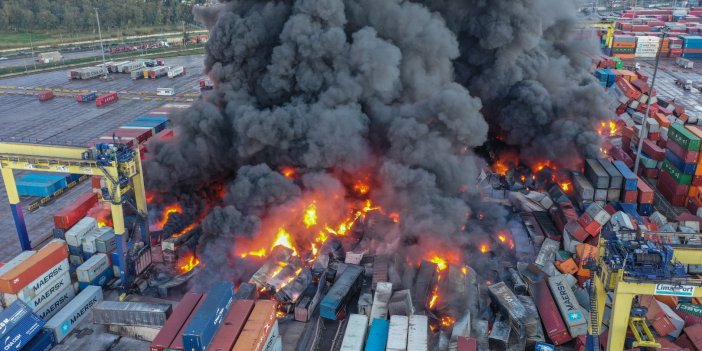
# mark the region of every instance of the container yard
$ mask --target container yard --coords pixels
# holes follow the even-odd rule
[[[216,19],[205,55],[146,59],[126,58],[87,66],[0,78],[0,166],[3,182],[0,211],[0,333],[6,350],[295,351],[661,350],[702,351],[702,36],[702,8],[629,8],[596,20],[578,17],[576,32],[599,46],[599,51],[562,50],[556,33],[539,32],[528,40],[540,46],[521,52],[485,29],[490,42],[476,44],[476,51],[490,60],[466,57],[463,34],[472,31],[440,4],[377,6],[376,1],[321,13],[297,0],[288,14],[234,4],[200,11],[233,11]],[[527,37],[519,9],[455,5],[470,16],[496,16]],[[392,23],[420,23],[416,34],[395,30]],[[133,44],[105,48],[114,55],[141,49]],[[60,62],[61,53],[47,50],[38,59]],[[153,45],[183,45],[177,37]],[[191,36],[193,43],[206,43],[210,35]],[[249,21],[270,25],[260,33]],[[527,61],[530,56],[545,58],[541,63]],[[558,16],[541,24],[560,23]]]

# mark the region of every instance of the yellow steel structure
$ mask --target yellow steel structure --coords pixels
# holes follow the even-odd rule
[[[17,170],[64,173],[88,175],[99,175],[105,177],[108,181],[107,187],[110,199],[113,227],[118,239],[117,243],[120,260],[119,264],[123,286],[127,284],[127,277],[125,263],[126,243],[123,203],[123,198],[127,192],[133,191],[137,209],[144,216],[147,212],[147,206],[141,162],[138,147],[133,150],[135,154],[129,161],[123,163],[113,159],[106,165],[98,165],[96,160],[85,155],[92,155],[97,150],[88,148],[17,143],[0,142],[0,169],[12,209],[23,250],[30,250],[30,246],[20,206],[20,200],[15,181],[13,171]],[[122,187],[117,184],[109,185],[112,180],[116,181],[126,174],[130,181]],[[146,237],[145,228],[142,228],[142,240]]]
[[[603,316],[607,291],[614,291],[614,296],[609,324],[607,348],[608,351],[619,351],[624,349],[626,332],[630,327],[630,314],[634,297],[642,295],[671,295],[693,297],[702,297],[702,280],[696,279],[675,278],[668,280],[648,280],[629,277],[623,269],[613,270],[603,258],[606,254],[606,240],[601,239],[599,245],[599,262],[600,269],[594,282],[596,286],[598,306],[598,316]],[[672,245],[674,249],[674,259],[683,264],[702,264],[702,246]],[[661,233],[646,233],[648,239],[655,237],[660,238],[662,242],[666,242],[666,237],[675,236],[681,239],[695,237],[699,238],[701,234]],[[643,342],[642,346],[655,344]],[[637,337],[637,342],[642,343],[641,339]],[[638,322],[633,320],[634,325]]]
[[[611,47],[613,42],[614,33],[615,27],[615,23],[592,23],[589,27],[597,28],[601,30],[605,30],[607,31],[605,35],[605,44],[607,47]]]

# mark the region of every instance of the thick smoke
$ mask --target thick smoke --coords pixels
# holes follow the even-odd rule
[[[149,188],[187,194],[215,183],[227,183],[223,206],[213,209],[205,219],[199,249],[208,270],[216,272],[235,259],[232,254],[235,241],[270,235],[271,223],[302,199],[327,194],[334,208],[342,209],[353,179],[365,178],[373,185],[369,197],[387,211],[400,213],[400,249],[410,254],[427,246],[468,249],[506,223],[503,211],[478,199],[476,181],[483,163],[471,150],[487,141],[488,123],[504,132],[509,143],[520,146],[526,155],[557,156],[554,152],[589,146],[596,141],[590,131],[593,120],[606,114],[596,108],[602,95],[566,34],[574,25],[570,5],[561,1],[446,1],[360,0],[319,0],[265,1],[228,1],[215,8],[196,10],[196,16],[211,29],[205,67],[216,88],[175,120],[176,141],[153,146],[153,158],[145,164]],[[276,172],[286,166],[294,166],[303,177],[295,182]]]

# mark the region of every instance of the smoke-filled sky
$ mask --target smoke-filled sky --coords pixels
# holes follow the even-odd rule
[[[152,190],[190,194],[215,182],[227,184],[223,206],[212,209],[204,221],[199,250],[209,268],[218,269],[229,260],[235,238],[258,236],[272,216],[300,199],[320,193],[348,197],[349,183],[362,176],[373,185],[369,197],[383,208],[401,214],[399,245],[410,252],[426,243],[455,248],[472,243],[471,237],[488,234],[505,219],[502,212],[478,200],[475,183],[484,162],[471,151],[486,142],[489,129],[504,136],[506,142],[519,147],[525,159],[566,157],[596,146],[598,139],[593,130],[597,120],[610,116],[603,106],[604,93],[588,72],[589,59],[582,55],[587,46],[573,40],[576,8],[567,0],[454,0],[432,1],[370,0],[299,0],[275,1],[233,0],[212,8],[196,9],[195,16],[211,30],[204,67],[216,86],[188,111],[174,118],[176,141],[150,146],[152,157],[145,165],[148,185]],[[295,182],[277,173],[283,165],[295,167],[304,177]],[[487,217],[482,221],[475,220],[479,212]]]

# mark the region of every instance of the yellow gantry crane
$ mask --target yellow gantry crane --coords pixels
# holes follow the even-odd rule
[[[8,196],[22,250],[30,250],[31,246],[26,227],[14,176],[14,170],[77,174],[94,176],[98,175],[105,178],[107,187],[102,189],[104,200],[110,202],[114,230],[117,238],[117,250],[119,257],[120,276],[122,287],[126,288],[131,281],[130,270],[126,265],[126,255],[136,240],[140,240],[148,245],[148,226],[141,220],[141,237],[134,240],[127,240],[124,217],[123,204],[134,205],[128,193],[134,194],[136,211],[145,218],[147,211],[147,206],[143,176],[139,151],[117,143],[112,144],[104,143],[91,148],[4,142],[0,142],[0,169]]]
[[[609,324],[608,342],[606,350],[619,351],[624,349],[627,331],[631,329],[636,337],[635,346],[661,348],[659,344],[653,338],[645,320],[640,311],[636,313],[632,312],[633,301],[636,296],[647,295],[659,295],[689,297],[702,297],[702,279],[688,276],[672,275],[668,277],[649,277],[627,264],[627,257],[618,256],[611,251],[612,246],[607,244],[608,240],[601,238],[599,243],[598,272],[592,282],[595,286],[597,310],[589,313],[596,313],[598,323],[597,330],[602,323],[607,292],[613,292],[614,296]],[[702,264],[702,245],[692,243],[702,238],[702,234],[662,233],[657,233],[646,232],[644,240],[653,240],[664,243],[676,242],[680,244],[664,244],[673,249],[671,261],[682,265],[693,264]],[[663,265],[671,262],[661,261]]]
[[[612,45],[616,23],[608,23],[601,22],[599,23],[593,23],[588,26],[599,29],[607,32],[604,34],[605,40],[605,46],[607,47],[611,47]]]

